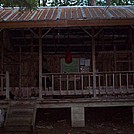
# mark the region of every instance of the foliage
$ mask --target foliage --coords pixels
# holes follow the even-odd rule
[[[53,0],[53,2],[48,4],[46,2],[46,6],[84,6],[89,5],[87,4],[91,2],[88,2],[92,0],[61,0],[63,1],[59,0]],[[123,5],[134,5],[134,0],[111,0],[110,5],[114,6]],[[107,5],[106,0],[96,0],[96,5],[101,6],[106,6]]]
[[[31,10],[33,9],[36,9],[37,7],[37,2],[38,4],[37,0],[0,0],[0,5],[4,7],[20,7],[20,9],[25,9],[23,8]]]
[[[40,0],[0,0],[0,5],[2,5],[4,7],[14,7],[16,6],[21,8],[19,9],[30,9],[30,10],[38,8],[36,7],[39,6],[43,6],[41,5],[48,6],[84,6],[88,5],[88,3],[92,0],[50,0],[52,1],[48,3],[49,0],[43,0],[43,3],[40,3]],[[134,0],[111,0],[110,6],[111,5],[115,6],[120,5],[134,5]],[[101,6],[106,6],[107,4],[106,5],[106,0],[96,0],[96,5]]]
[[[134,0],[111,0],[111,4],[109,4],[115,6],[124,5],[134,5]],[[106,5],[106,1],[104,0],[97,0],[97,5],[102,5],[102,6]]]

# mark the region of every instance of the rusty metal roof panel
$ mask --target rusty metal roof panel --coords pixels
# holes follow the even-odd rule
[[[127,12],[127,9],[130,13],[134,14],[134,6],[129,6],[131,7],[126,6],[128,7],[123,7]]]
[[[128,11],[128,14],[124,8],[121,8],[123,9],[119,11],[123,14],[124,14],[124,17],[129,18],[131,18],[132,14],[131,15]]]
[[[58,11],[57,8],[54,8],[54,10],[52,12],[50,20],[56,20],[57,18]],[[60,14],[60,11],[59,12]]]
[[[10,10],[4,10],[4,13],[3,10],[0,16],[0,18],[4,20],[5,22],[7,20],[8,16],[15,14],[14,13],[14,11]]]
[[[33,16],[34,12],[35,11],[32,11],[30,12],[26,15],[25,19],[30,21],[32,16]]]
[[[53,8],[48,8],[45,18],[45,20],[50,20],[51,17],[53,12]]]
[[[38,10],[32,11],[25,11],[22,13],[19,12],[19,9],[15,8],[9,9],[0,9],[0,14],[1,20],[8,21],[27,21],[31,20],[35,21],[46,20],[73,20],[94,19],[109,19],[116,18],[114,19],[123,18],[133,18],[134,16],[134,8],[133,6],[119,7],[110,7],[106,9],[106,7],[99,7],[95,6],[97,7],[57,7],[53,8],[49,7],[43,8],[39,8]]]
[[[71,8],[71,18],[73,19],[77,19],[77,8]]]
[[[31,11],[26,11],[23,13],[21,14],[18,10],[18,16],[19,14],[18,18],[15,18],[11,21],[29,21],[25,18],[28,18],[28,16],[30,12]],[[8,21],[10,21],[9,19]]]
[[[66,8],[65,11],[65,15],[66,13],[65,19],[70,19],[71,17],[71,9],[70,8]]]
[[[64,19],[65,21],[66,15],[66,13],[65,8],[61,9],[60,7],[59,12],[57,12],[56,20],[57,19],[58,21],[61,17],[63,21]],[[58,9],[57,8],[57,10],[58,10]]]
[[[39,15],[41,14],[41,10],[37,10],[36,14],[35,14],[33,19],[31,20],[39,20]]]
[[[57,21],[59,23],[61,21],[63,25],[63,20],[67,22],[68,21],[83,21],[85,23],[81,25],[87,25],[85,21],[92,21],[92,25],[94,20],[102,20],[100,21],[106,20],[116,20],[123,19],[123,20],[127,19],[131,19],[131,24],[133,23],[134,15],[134,6],[111,6],[107,8],[108,7],[102,6],[85,6],[69,7],[65,6],[67,7],[62,6],[64,7],[43,7],[33,11],[25,11],[21,13],[20,14],[19,8],[0,8],[0,22],[34,22],[34,21],[38,22],[43,21],[49,23],[49,21],[51,21],[51,25],[52,27],[52,22],[56,22]],[[73,22],[73,26],[75,23]],[[103,24],[102,21],[101,23]]]
[[[47,10],[42,10],[40,16],[39,15],[40,19],[40,20],[44,20],[46,16],[47,12]],[[32,16],[31,19],[32,20],[34,16]]]

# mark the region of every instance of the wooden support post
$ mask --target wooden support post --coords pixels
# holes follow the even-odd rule
[[[6,99],[9,100],[10,99],[9,92],[9,73],[10,72],[6,71]]]
[[[39,28],[39,99],[42,99],[42,28]]]
[[[114,43],[114,71],[117,71],[117,63],[116,65],[117,58],[116,49],[116,45]]]
[[[3,30],[1,34],[2,38],[0,39],[2,39],[1,48],[1,72],[3,75],[4,65],[3,67],[4,55],[4,44],[2,43],[4,43],[3,39],[4,41],[3,34]],[[3,77],[1,77],[1,93],[3,96],[3,92],[4,88],[3,90],[4,84]]]
[[[116,45],[114,43],[114,71],[117,71],[117,58]],[[117,79],[117,74],[114,74],[114,80],[115,78],[114,85],[116,87],[118,82]]]
[[[74,106],[76,107],[71,107],[71,117],[72,127],[85,127],[85,116],[84,107],[80,107]]]
[[[130,44],[132,47],[132,52],[131,50],[132,54],[132,70],[134,70],[134,30],[130,30]]]
[[[95,58],[95,42],[94,29],[92,29],[92,66],[93,70],[92,68],[93,74],[93,97],[96,97],[96,71]]]
[[[131,41],[132,51],[132,70],[134,70],[134,30],[132,31],[131,29],[131,35],[130,33],[131,37]],[[133,81],[132,79],[133,82],[134,83],[134,73],[133,75]],[[133,83],[133,85],[134,87],[134,85]]]

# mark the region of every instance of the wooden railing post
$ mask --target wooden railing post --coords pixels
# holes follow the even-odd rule
[[[10,99],[9,92],[10,88],[9,90],[9,73],[10,72],[6,71],[6,99],[9,100]]]

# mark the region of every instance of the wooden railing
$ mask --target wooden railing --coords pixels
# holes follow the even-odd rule
[[[95,76],[96,78],[96,85],[94,89],[93,86],[93,74],[92,72],[88,73],[55,73],[43,74],[42,77],[42,93],[44,93],[40,96],[45,95],[85,95],[89,95],[94,97],[94,93],[95,91],[95,96],[104,95],[117,95],[130,94],[134,94],[134,71],[126,71],[122,72],[97,72]]]
[[[7,70],[6,73],[4,73],[0,74],[0,95],[3,96],[5,95],[7,100],[10,98],[9,95],[9,73]]]
[[[118,72],[109,72],[97,73],[96,78],[96,89],[98,94],[103,94],[110,95],[108,94],[118,95],[129,94],[134,93],[134,72],[132,71],[127,72],[125,71],[120,72],[116,71]]]

